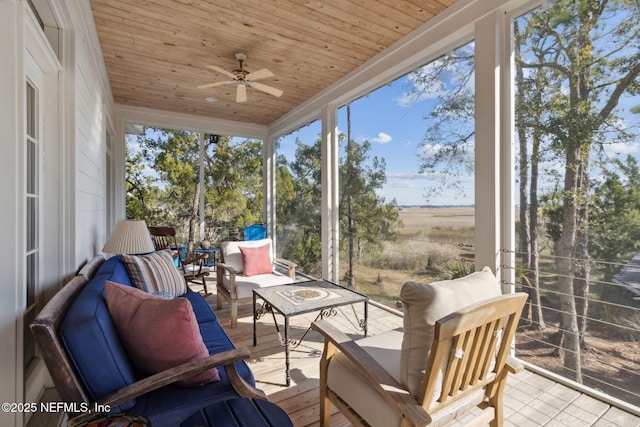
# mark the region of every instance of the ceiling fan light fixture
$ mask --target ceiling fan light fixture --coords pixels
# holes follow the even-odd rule
[[[235,83],[237,88],[236,93],[236,102],[240,103],[247,101],[246,87],[248,86],[276,97],[280,97],[283,93],[283,91],[265,84],[254,82],[257,80],[272,77],[274,76],[272,72],[265,68],[253,72],[249,72],[243,68],[243,63],[246,59],[246,54],[238,52],[234,56],[239,62],[239,68],[235,69],[230,72],[213,64],[206,67],[225,75],[232,80],[221,81],[199,85],[198,89],[206,89],[228,84]]]

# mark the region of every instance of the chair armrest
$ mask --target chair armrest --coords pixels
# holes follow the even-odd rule
[[[238,394],[244,397],[251,397],[266,398],[265,393],[249,384],[237,373],[234,363],[250,358],[250,351],[245,347],[223,352],[177,366],[147,377],[133,383],[97,400],[98,404],[113,407],[139,396],[180,380],[185,379],[211,368],[223,366],[226,371],[232,385]],[[88,421],[97,415],[90,406],[89,411],[83,413],[76,417],[69,418],[69,427]]]
[[[234,268],[230,265],[225,263],[219,263],[221,262],[217,263],[217,268],[221,268],[233,274],[239,274],[239,272]]]
[[[208,258],[209,255],[205,253],[206,254],[200,254],[192,258],[183,260],[181,261],[183,265],[187,265],[192,264],[203,261],[204,259]]]
[[[295,270],[297,266],[296,262],[291,261],[281,258],[276,258],[275,261],[280,264],[282,264],[288,268],[288,272],[289,276],[293,279],[295,279]]]
[[[524,370],[524,365],[517,359],[511,356],[508,356],[506,361],[505,366],[508,371],[509,372],[514,374],[520,372]]]
[[[283,264],[289,267],[290,266],[295,268],[296,266],[297,268],[297,263],[294,262],[286,259],[280,258],[276,258],[276,262]]]
[[[326,320],[322,320],[312,323],[311,327],[324,336],[326,350],[326,343],[330,342],[348,358],[359,372],[398,413],[409,422],[409,425],[426,425],[431,423],[431,418],[406,389],[403,385],[399,383],[368,353],[349,337]],[[328,357],[324,353],[323,358]]]

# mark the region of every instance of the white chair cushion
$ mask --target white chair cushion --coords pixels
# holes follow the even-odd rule
[[[332,390],[346,402],[371,425],[385,427],[400,426],[401,420],[390,406],[356,370],[345,355],[338,352],[331,360],[328,369],[327,380],[328,386]],[[403,335],[401,331],[394,330],[382,334],[361,339],[356,342],[379,363],[390,374],[399,382],[400,376],[400,349]],[[406,391],[399,389],[394,390],[400,393],[406,393]],[[391,386],[386,387],[391,390]]]
[[[235,292],[238,299],[243,298],[252,297],[252,290],[254,289],[287,284],[295,282],[288,276],[275,271],[271,274],[264,274],[245,277],[241,275],[236,275],[235,280]],[[223,277],[223,286],[233,294],[234,291],[231,286],[229,275],[225,274]]]
[[[483,270],[455,280],[449,280],[428,284],[412,282],[408,282],[403,285],[400,296],[404,312],[404,331],[400,361],[400,382],[407,387],[413,396],[418,400],[433,339],[435,322],[443,317],[467,306],[502,294],[498,281],[487,266]]]
[[[242,247],[250,247],[254,248],[269,245],[269,252],[272,265],[273,263],[272,238],[265,238],[265,239],[246,241],[225,241],[221,243],[221,249],[224,262],[235,270],[240,274],[242,273],[243,269],[242,255],[239,248]]]

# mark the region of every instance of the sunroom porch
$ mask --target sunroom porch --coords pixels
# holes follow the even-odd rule
[[[255,138],[264,141],[264,221],[274,235],[277,226],[274,158],[277,137],[317,120],[321,123],[322,155],[322,277],[337,281],[340,277],[337,206],[339,169],[338,165],[336,109],[471,38],[476,44],[477,68],[475,78],[477,106],[475,137],[475,209],[477,221],[474,252],[476,265],[488,265],[500,272],[507,287],[515,283],[514,200],[515,186],[509,85],[509,19],[540,2],[498,1],[436,2],[451,7],[428,26],[412,34],[315,95],[304,93],[285,106],[257,97],[260,109],[247,112],[230,100],[213,114],[189,82],[190,99],[180,92],[185,87],[163,87],[141,103],[142,96],[130,97],[133,87],[125,84],[134,77],[147,76],[145,83],[134,87],[146,90],[169,80],[176,71],[145,56],[146,66],[133,66],[118,74],[123,85],[107,73],[103,62],[122,60],[127,55],[99,50],[94,23],[108,21],[109,16],[92,12],[88,2],[79,7],[54,1],[54,12],[61,13],[60,39],[53,38],[58,52],[43,54],[53,65],[43,69],[48,87],[55,87],[47,105],[55,114],[42,114],[46,121],[44,128],[55,132],[42,150],[42,190],[40,230],[41,266],[41,284],[34,288],[42,304],[83,261],[99,251],[117,219],[125,216],[124,143],[127,126],[135,123]],[[20,365],[22,359],[28,360],[29,342],[23,343],[23,317],[35,291],[24,284],[11,288],[7,298],[11,321],[19,325],[5,330],[13,346],[2,352],[15,382],[6,399],[15,401],[38,395],[38,386],[46,383],[40,371]],[[22,163],[26,163],[26,150],[10,149],[4,166],[12,180],[6,182],[19,206],[8,206],[2,216],[6,228],[16,230],[7,243],[18,250],[3,261],[10,276],[6,283],[27,283],[24,236],[29,235],[22,190],[26,185]],[[13,88],[3,115],[8,135],[22,141],[22,123],[28,122],[18,106],[29,103]],[[23,16],[29,30],[41,28],[21,2],[3,2],[3,22],[10,33]],[[117,50],[135,43],[121,36],[136,15],[124,5],[111,18],[124,24],[114,30],[106,25],[106,32],[112,35]],[[6,43],[7,57],[19,58],[13,69],[2,72],[10,86],[23,76],[22,52],[16,54],[11,48],[23,49],[20,36],[15,44]],[[32,56],[42,52],[32,46],[45,41],[44,31],[23,41]],[[194,85],[201,82],[202,73],[184,73]],[[173,40],[153,40],[168,49],[177,47]],[[295,94],[296,74],[284,89]],[[226,18],[238,18],[239,14],[231,7]],[[164,76],[144,74],[163,69]],[[34,85],[30,67],[24,73]],[[252,45],[246,41],[231,52]],[[49,23],[39,24],[50,35]],[[148,8],[157,16],[160,8]],[[255,55],[261,62],[272,59]],[[21,24],[14,33],[23,34]],[[271,109],[276,118],[264,114]],[[96,87],[102,93],[95,100]],[[24,87],[22,79],[15,87]],[[306,71],[316,77],[311,67]],[[251,28],[253,23],[239,25]]]

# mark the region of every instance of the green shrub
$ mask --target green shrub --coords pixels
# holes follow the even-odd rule
[[[458,278],[463,277],[472,273],[476,270],[473,262],[469,261],[453,259],[445,261],[440,264],[441,274],[442,278],[446,280],[450,280]]]

